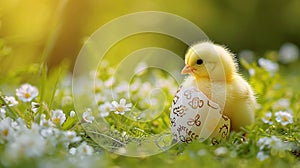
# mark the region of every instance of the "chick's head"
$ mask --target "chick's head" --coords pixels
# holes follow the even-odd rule
[[[221,46],[214,44],[210,42],[202,42],[191,46],[186,54],[185,59],[185,66],[182,71],[182,74],[188,74],[193,75],[196,79],[203,78],[207,78],[211,80],[221,81],[224,80],[231,80],[237,68],[236,66],[235,59],[231,53]]]

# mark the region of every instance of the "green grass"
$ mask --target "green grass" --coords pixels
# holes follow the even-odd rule
[[[164,72],[151,70],[139,75],[143,83],[150,79],[150,88],[155,88],[159,79],[170,81],[169,87],[162,87],[165,98],[161,99],[160,94],[154,95],[159,100],[155,105],[164,106],[162,114],[154,119],[149,116],[145,110],[153,108],[154,112],[157,107],[152,104],[144,104],[140,102],[145,98],[144,93],[138,93],[139,88],[131,92],[131,96],[126,100],[133,103],[134,110],[125,114],[132,118],[136,117],[136,122],[121,115],[110,113],[105,122],[110,127],[102,127],[94,124],[100,124],[97,109],[91,114],[96,118],[92,125],[82,120],[82,112],[76,111],[72,99],[72,93],[67,63],[63,63],[56,68],[49,70],[36,64],[31,65],[25,68],[10,71],[0,78],[0,100],[1,108],[6,110],[6,116],[16,121],[19,117],[23,119],[27,128],[14,128],[11,122],[9,127],[15,129],[13,138],[6,136],[4,118],[0,117],[0,167],[52,167],[56,166],[73,167],[174,167],[293,167],[300,167],[300,89],[297,75],[299,61],[287,65],[280,65],[280,71],[273,74],[254,63],[248,63],[241,61],[248,79],[255,91],[260,105],[256,112],[256,119],[254,124],[249,126],[239,133],[231,132],[227,140],[212,146],[209,141],[187,144],[177,144],[170,149],[157,155],[140,157],[128,157],[115,154],[104,149],[91,138],[86,128],[92,128],[98,133],[104,133],[113,137],[122,144],[133,142],[138,142],[142,139],[169,129],[169,109],[173,96],[172,87],[177,87],[173,80],[167,76]],[[25,83],[29,83],[38,88],[40,94],[30,102],[24,102],[16,96],[15,90]],[[33,122],[39,125],[44,113],[46,119],[53,121],[53,111],[60,108],[67,117],[63,124],[57,124],[53,126],[35,126]],[[276,120],[277,111],[289,111],[293,118],[291,123],[284,125]],[[69,142],[63,134],[67,131],[76,131],[76,136],[81,137],[81,141]],[[16,97],[18,105],[11,106],[3,100],[5,95]],[[102,69],[99,81],[106,81],[111,77],[108,69]],[[105,86],[94,88],[96,93],[105,97]],[[265,146],[259,144],[260,139],[273,136],[273,140],[269,141]],[[269,112],[273,113],[269,121],[274,124],[265,123],[262,119]],[[35,113],[32,109],[32,101],[40,103],[39,110]],[[110,102],[114,99],[106,97],[96,103],[101,106],[104,102]],[[35,136],[30,138],[44,139],[31,144],[31,139],[26,139],[26,135]],[[152,120],[148,122],[140,122],[141,111],[145,113],[145,119]],[[115,145],[115,141],[110,141],[105,145],[115,147],[117,151],[120,144]],[[68,153],[71,148],[77,148],[75,156]],[[289,104],[284,106],[278,102],[284,98]],[[77,112],[77,117],[68,116],[73,109]],[[267,158],[259,160],[258,152],[263,153]],[[115,92],[119,93],[117,100],[127,95],[123,92]],[[248,75],[248,69],[254,69],[255,75]],[[41,143],[45,150],[39,151],[36,147]],[[111,88],[115,91],[119,83],[115,83]],[[88,147],[81,145],[83,141],[87,142]],[[2,48],[2,55],[7,52]],[[27,140],[33,147],[28,147]],[[23,126],[18,119],[18,125]],[[24,141],[17,141],[21,137]],[[89,152],[90,146],[94,149]],[[23,143],[27,145],[22,148]],[[86,95],[81,98],[84,100]],[[33,150],[37,151],[35,155]]]

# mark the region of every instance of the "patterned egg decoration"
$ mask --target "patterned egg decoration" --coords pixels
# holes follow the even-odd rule
[[[217,144],[224,139],[226,139],[229,134],[230,128],[230,119],[224,115],[222,115],[222,112],[218,104],[215,103],[206,97],[202,92],[198,90],[194,87],[185,87],[187,88],[181,86],[174,97],[172,103],[171,114],[170,112],[171,130],[173,135],[173,139],[178,142],[186,143],[190,143],[194,141],[199,141],[201,142],[209,138],[212,144]]]

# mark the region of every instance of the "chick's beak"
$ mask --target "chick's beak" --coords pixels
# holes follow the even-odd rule
[[[182,69],[181,74],[187,74],[192,73],[192,71],[189,65],[184,65],[186,66]]]

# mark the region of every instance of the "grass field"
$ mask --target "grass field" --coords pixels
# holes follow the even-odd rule
[[[105,117],[106,121],[109,126],[107,133],[114,137],[121,144],[132,142],[137,142],[140,138],[159,133],[170,128],[169,113],[169,108],[175,92],[178,87],[172,78],[168,77],[164,72],[153,70],[140,74],[141,80],[137,79],[133,80],[130,86],[131,98],[127,96],[124,87],[124,83],[118,82],[111,79],[114,69],[108,65],[100,70],[101,74],[97,80],[94,90],[97,99],[96,104],[98,108],[81,112],[75,110],[72,94],[71,76],[68,72],[68,63],[63,63],[54,69],[48,70],[45,65],[33,64],[25,68],[10,70],[0,77],[0,167],[130,167],[280,167],[287,167],[300,168],[300,113],[299,60],[295,60],[283,62],[277,51],[265,55],[261,58],[250,63],[244,60],[240,60],[243,73],[256,92],[259,105],[257,110],[255,123],[246,128],[241,133],[231,132],[227,140],[212,146],[208,140],[202,143],[196,142],[188,145],[182,144],[177,144],[170,149],[156,155],[144,157],[128,157],[115,154],[106,150],[92,139],[86,128]],[[160,106],[164,106],[162,114],[151,121],[141,123],[126,119],[122,114],[129,115],[139,121],[151,114],[138,112],[150,109],[154,111]],[[160,92],[154,93],[156,98],[147,103],[142,101],[151,89],[161,87],[164,92],[164,98],[160,97]],[[2,44],[0,54],[0,60],[7,56],[6,47]],[[115,147],[115,150],[119,150],[118,145],[110,144],[103,144]],[[116,102],[108,95],[114,94]],[[83,103],[86,95],[82,94]],[[144,82],[150,78],[152,82]],[[121,98],[126,99],[126,104]],[[83,88],[83,94],[87,88]]]

